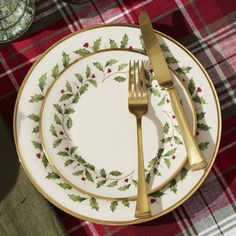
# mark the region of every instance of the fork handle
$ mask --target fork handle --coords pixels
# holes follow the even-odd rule
[[[174,86],[171,86],[171,87],[166,90],[168,90],[172,106],[173,109],[177,119],[182,135],[187,152],[188,156],[188,162],[192,170],[198,170],[206,167],[207,166],[207,162],[202,154],[192,133],[188,124],[188,122],[185,115],[179,100],[179,97]]]
[[[151,214],[149,206],[147,191],[145,178],[144,167],[143,153],[142,136],[142,130],[141,123],[142,119],[138,117],[136,117],[137,123],[137,131],[138,151],[138,178],[137,198],[135,216],[137,218],[147,218],[151,216]]]

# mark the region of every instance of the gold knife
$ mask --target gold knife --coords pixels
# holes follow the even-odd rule
[[[166,62],[155,34],[149,17],[147,13],[144,11],[139,14],[139,22],[144,43],[146,51],[152,65],[153,71],[154,71],[154,75],[158,82],[160,86],[165,87],[169,93],[171,104],[178,122],[179,127],[180,127],[185,146],[187,151],[188,157],[188,162],[192,170],[198,170],[207,167],[207,162],[203,156],[198,146],[189,126],[185,115],[179,100],[179,98],[173,83],[172,76]]]

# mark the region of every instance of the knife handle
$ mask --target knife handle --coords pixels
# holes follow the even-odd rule
[[[170,86],[167,90],[169,93],[170,98],[172,107],[176,116],[178,124],[180,128],[184,142],[188,156],[188,162],[192,170],[197,170],[205,168],[207,166],[207,162],[201,152],[198,146],[194,136],[192,133],[185,115],[181,105],[180,102],[179,97],[174,86]]]

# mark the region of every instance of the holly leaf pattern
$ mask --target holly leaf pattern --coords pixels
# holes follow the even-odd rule
[[[71,155],[78,149],[76,148],[78,147],[74,146],[70,148],[70,155]]]
[[[66,109],[64,113],[68,115],[74,113],[76,111],[74,109],[69,107],[69,108]]]
[[[95,182],[94,181],[91,174],[87,169],[85,172],[86,179],[91,182]]]
[[[95,170],[95,166],[91,164],[87,163],[86,162],[85,167],[93,171]]]
[[[106,172],[104,168],[103,167],[100,171],[100,173],[101,177],[106,178]]]
[[[79,176],[83,174],[84,172],[84,170],[79,170],[73,173],[74,176]]]
[[[58,183],[58,185],[64,189],[66,189],[70,190],[72,188],[69,184],[65,183]]]
[[[197,116],[197,121],[198,121],[202,120],[205,116],[205,112],[201,112],[196,114]]]
[[[115,41],[111,39],[109,39],[110,48],[118,48],[118,47]]]
[[[63,94],[60,99],[60,102],[65,101],[72,97],[74,95],[70,94]]]
[[[118,68],[118,72],[119,72],[126,68],[128,65],[127,63],[123,63],[119,65]]]
[[[167,134],[169,130],[169,124],[167,122],[164,124],[163,131],[166,135]]]
[[[99,50],[101,42],[101,38],[100,38],[96,40],[95,40],[93,45],[92,48],[94,52]]]
[[[122,203],[125,207],[130,207],[130,204],[128,200],[123,200]]]
[[[132,184],[127,184],[129,185],[125,185],[118,188],[118,190],[123,191],[125,191],[129,189],[131,185]]]
[[[42,162],[45,168],[47,167],[49,162],[48,161],[45,155],[43,155],[42,158]]]
[[[70,59],[69,54],[67,54],[64,52],[63,51],[62,57],[62,61],[64,68],[67,68],[69,65]]]
[[[170,191],[175,192],[173,193],[177,193],[177,182],[174,178],[170,183]]]
[[[193,101],[200,104],[207,104],[204,98],[199,96],[200,95],[197,95],[193,97]]]
[[[79,49],[75,51],[74,52],[74,53],[79,55],[80,56],[84,56],[90,54],[90,51],[84,48],[80,48],[82,49]]]
[[[81,74],[77,73],[75,75],[78,81],[81,83],[83,82],[83,76]]]
[[[39,122],[39,116],[34,114],[31,114],[27,116],[28,118],[36,122]]]
[[[159,107],[160,106],[164,104],[166,100],[165,96],[161,97],[163,98],[158,102]]]
[[[149,172],[146,177],[146,181],[149,185],[151,175],[150,174]]]
[[[160,91],[157,89],[151,87],[150,89],[149,87],[149,91],[155,96],[158,96],[159,98],[160,94]]]
[[[176,151],[177,148],[174,148],[170,150],[165,153],[164,156],[169,156],[173,155]]]
[[[58,116],[55,114],[54,116],[54,120],[56,124],[61,125],[62,124]]]
[[[125,34],[122,39],[120,44],[120,48],[124,48],[127,47],[128,42],[128,38],[127,34]]]
[[[107,186],[109,187],[113,187],[117,186],[118,182],[118,180],[112,182]]]
[[[197,128],[200,130],[206,131],[210,129],[211,128],[207,125],[203,123],[197,123]]]
[[[75,157],[78,163],[84,165],[82,164],[86,163],[84,159],[80,156],[78,156],[76,155]]]
[[[28,101],[31,103],[42,101],[44,98],[45,97],[41,94],[34,94],[34,95],[30,97],[32,98]]]
[[[33,133],[39,133],[39,126],[38,126],[34,127],[34,128],[32,132]]]
[[[97,81],[93,79],[89,79],[88,82],[90,83],[95,87],[97,87]]]
[[[97,200],[93,197],[90,199],[90,206],[91,206],[93,210],[94,208],[97,212],[99,209],[99,208]]]
[[[88,89],[88,84],[84,84],[80,87],[79,91],[80,95],[84,94]]]
[[[87,198],[79,196],[81,195],[68,194],[69,197],[72,201],[77,202],[82,202],[86,200]]]
[[[183,168],[180,173],[180,178],[182,182],[186,177],[188,172],[189,171],[185,168]]]
[[[47,80],[46,73],[42,75],[41,76],[39,79],[39,84],[38,84],[41,91],[42,93],[46,84],[46,78]]]
[[[111,66],[117,63],[118,61],[114,59],[111,59],[107,61],[105,65],[105,67]]]
[[[88,65],[86,68],[86,78],[89,78],[91,75],[91,69]]]
[[[189,73],[189,71],[193,68],[188,66],[184,66],[182,67],[178,67],[175,71],[180,74],[187,75],[185,74]]]
[[[55,148],[59,146],[62,141],[62,139],[56,139],[53,144],[53,148]]]
[[[51,134],[56,137],[58,137],[57,134],[56,130],[54,126],[55,125],[51,125],[50,130]]]
[[[114,79],[115,81],[119,82],[123,82],[127,79],[124,77],[120,76],[116,76]]]
[[[170,56],[166,57],[166,62],[169,64],[173,64],[178,63],[178,60],[176,58],[172,57],[168,57]]]
[[[65,162],[64,166],[65,164],[65,168],[66,167],[70,165],[75,161],[71,159],[69,159]]]
[[[118,201],[112,201],[110,207],[110,208],[113,213],[116,209],[118,205]]]
[[[67,120],[66,125],[69,130],[72,126],[73,124],[73,123],[72,119],[69,117]]]
[[[48,179],[60,179],[59,175],[58,175],[54,172],[49,172],[47,176],[45,177]]]
[[[192,77],[189,82],[188,89],[190,94],[193,95],[194,92],[196,88],[195,85],[195,83]]]
[[[72,88],[69,82],[70,81],[66,81],[66,89],[70,92],[72,92]]]
[[[159,198],[163,196],[164,194],[165,196],[165,193],[161,191],[156,191],[158,192],[154,192],[149,195],[155,198]]]
[[[183,143],[179,137],[175,136],[174,135],[174,140],[176,144],[181,144],[179,145],[183,144]]]
[[[93,62],[93,65],[99,70],[103,72],[104,70],[103,69],[103,65],[102,67],[101,63],[97,62]]]
[[[104,185],[107,181],[108,180],[105,179],[98,181],[97,186],[97,188],[99,188]]]
[[[160,45],[162,51],[165,52],[169,52],[169,49],[167,45],[163,44]]]
[[[32,141],[33,146],[37,149],[42,150],[42,146],[40,142],[36,141]]]
[[[53,78],[57,78],[59,74],[59,65],[57,64],[53,67],[52,72],[52,76]]]
[[[170,169],[170,166],[171,164],[169,159],[165,158],[164,159],[165,163],[168,169],[169,167]]]
[[[65,156],[69,156],[68,152],[62,151],[61,151],[57,153],[57,155],[65,157]]]
[[[62,110],[61,106],[57,104],[53,104],[54,107],[59,114],[62,114]]]
[[[109,174],[113,176],[120,176],[122,173],[118,171],[111,171]]]
[[[200,150],[202,151],[208,148],[209,142],[203,142],[198,145]]]

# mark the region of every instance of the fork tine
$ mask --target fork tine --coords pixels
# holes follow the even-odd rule
[[[134,93],[133,91],[134,97],[137,97],[137,92],[136,79],[136,70],[135,59],[134,61],[134,66],[133,64],[134,71],[134,75],[133,79],[134,77],[133,81],[134,91],[133,89]]]
[[[140,71],[139,60],[138,63],[138,83],[137,81],[138,85],[138,89],[137,94],[138,92],[138,97],[142,97],[142,93],[141,78]]]
[[[130,99],[132,96],[132,83],[131,79],[132,81],[131,77],[131,73],[132,75],[131,70],[131,61],[129,61],[129,74],[128,81],[129,79],[128,84],[129,82],[128,89]]]
[[[147,97],[147,89],[145,76],[144,69],[144,64],[142,60],[141,71],[141,76],[142,82],[143,92],[143,96],[144,98]]]

